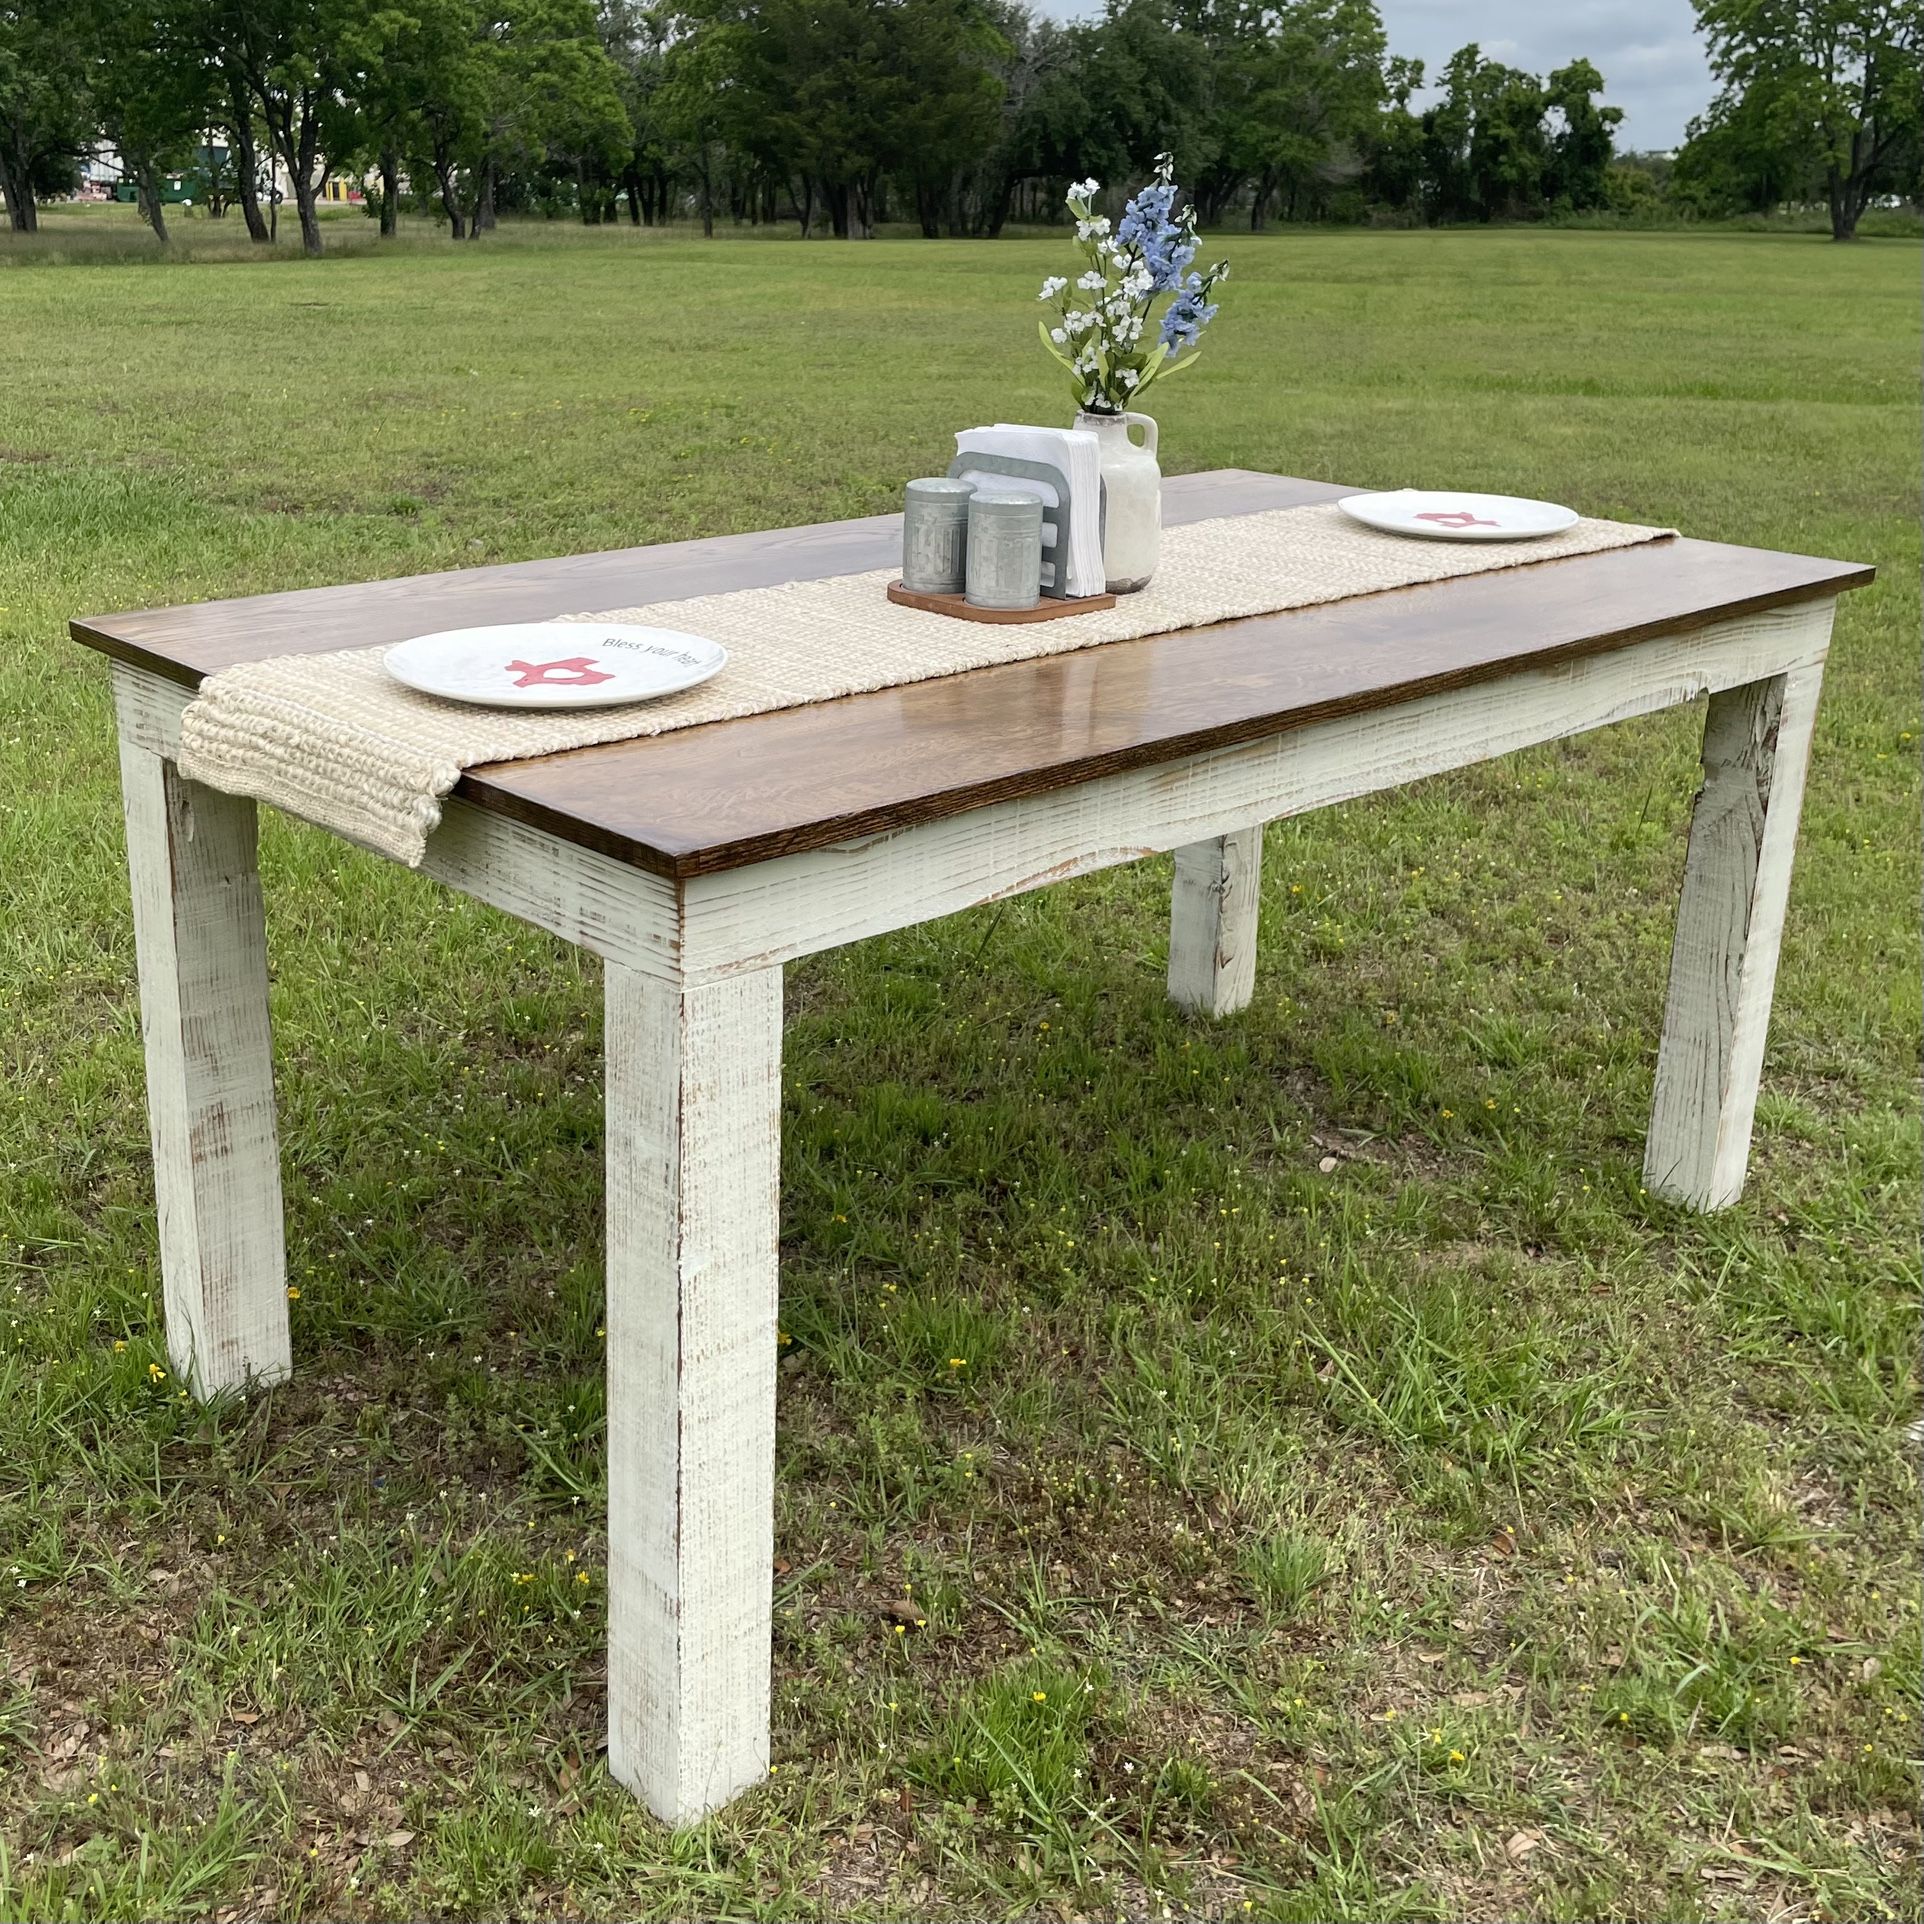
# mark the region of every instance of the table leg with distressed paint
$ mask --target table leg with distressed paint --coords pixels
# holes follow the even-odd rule
[[[612,1772],[669,1822],[693,1821],[765,1775],[769,1754],[778,1270],[777,1266],[782,972],[771,968],[691,988],[611,961],[606,967],[607,1365],[609,1528],[609,1761]]]
[[[122,717],[121,744],[123,799],[135,932],[168,1348],[176,1376],[200,1397],[285,1381],[291,1370],[282,1199],[273,1090],[263,900],[256,866],[256,805],[183,780],[171,759],[141,745]]]
[[[1802,799],[1823,672],[1822,657],[1786,673],[1711,694],[1703,744],[1704,781],[1693,810],[1645,1158],[1646,1185],[1653,1191],[1703,1210],[1718,1210],[1738,1201],[1744,1185]]]
[[[1167,992],[1178,1005],[1218,1019],[1245,1008],[1253,995],[1258,933],[1262,831],[1261,825],[1175,850]]]

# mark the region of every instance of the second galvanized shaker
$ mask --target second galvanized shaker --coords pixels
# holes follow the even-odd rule
[[[975,486],[965,479],[939,477],[910,480],[905,489],[902,564],[903,587],[922,593],[962,593],[965,587],[968,534],[968,508]]]
[[[1020,610],[1034,608],[1040,600],[1043,507],[1039,498],[1026,493],[977,491],[969,505],[966,601],[972,606],[994,610]]]

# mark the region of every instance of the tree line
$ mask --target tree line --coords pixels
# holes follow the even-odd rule
[[[1919,19],[1924,0],[1697,0],[1723,91],[1671,167],[1625,165],[1602,74],[1582,57],[1539,77],[1463,47],[1426,86],[1423,64],[1391,53],[1375,0],[1111,0],[1101,18],[1056,24],[1014,0],[0,0],[0,186],[15,230],[36,225],[35,198],[70,191],[80,158],[110,144],[154,232],[166,238],[166,179],[187,169],[214,213],[237,209],[255,239],[269,237],[263,194],[284,180],[309,253],[323,249],[317,197],[329,173],[366,180],[385,233],[405,203],[439,214],[455,239],[485,235],[505,209],[650,224],[694,212],[710,234],[718,221],[796,222],[804,235],[870,236],[883,221],[912,221],[927,235],[995,235],[1012,221],[1055,220],[1069,180],[1138,181],[1169,151],[1204,223],[1337,220],[1439,223],[1528,219],[1669,202],[1705,214],[1825,198],[1841,238],[1878,194],[1917,191]]]

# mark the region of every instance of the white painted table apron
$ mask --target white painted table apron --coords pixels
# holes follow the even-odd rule
[[[446,883],[597,953],[605,967],[609,1546],[609,1767],[666,1820],[692,1821],[765,1775],[769,1751],[782,965],[790,959],[1157,852],[1176,851],[1168,987],[1179,1004],[1221,1018],[1251,999],[1262,827],[1267,822],[1709,695],[1702,788],[1693,815],[1644,1167],[1650,1190],[1704,1210],[1732,1204],[1743,1184],[1801,798],[1835,598],[1713,624],[1139,769],[1114,772],[867,839],[676,882],[456,800],[429,841],[424,868]],[[286,1380],[290,1359],[255,805],[182,780],[174,764],[187,689],[148,670],[114,663],[170,1355],[197,1395]]]

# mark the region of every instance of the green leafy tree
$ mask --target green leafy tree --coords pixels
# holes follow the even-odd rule
[[[1878,194],[1903,187],[1908,156],[1916,149],[1924,103],[1924,0],[1695,0],[1698,21],[1724,92],[1703,132],[1742,120],[1744,140],[1769,139],[1779,150],[1777,171],[1791,175],[1805,155],[1813,155],[1822,173],[1834,239],[1853,239],[1863,211]]]
[[[1602,75],[1590,61],[1581,58],[1551,73],[1544,89],[1545,105],[1554,118],[1544,192],[1552,203],[1580,211],[1604,206],[1609,198],[1607,178],[1614,156],[1614,132],[1624,117],[1621,109],[1596,103],[1605,86]]]
[[[1278,10],[1256,56],[1244,154],[1251,183],[1250,226],[1260,230],[1271,203],[1281,196],[1288,218],[1309,217],[1324,210],[1330,188],[1361,175],[1372,132],[1381,117],[1388,92],[1385,36],[1375,0],[1302,0]]]
[[[959,223],[957,201],[970,159],[989,145],[997,130],[1005,87],[1003,64],[1013,50],[1002,33],[1002,20],[981,0],[906,0],[895,12],[889,50],[895,81],[895,111],[886,144],[896,157],[895,169],[913,194],[917,218],[925,238],[938,238],[945,216],[953,230]]]
[[[1425,172],[1425,133],[1422,118],[1410,108],[1411,97],[1423,86],[1425,68],[1421,61],[1392,56],[1385,61],[1385,106],[1367,135],[1363,185],[1372,202],[1403,213],[1417,213],[1421,210]]]
[[[1112,186],[1147,178],[1163,152],[1173,155],[1178,180],[1200,183],[1196,201],[1205,223],[1217,217],[1205,181],[1220,144],[1211,123],[1212,69],[1217,62],[1208,32],[1182,26],[1170,0],[1113,0],[1106,20],[1079,35],[1080,89],[1088,114],[1076,156],[1079,171]]]
[[[590,167],[612,166],[627,148],[630,129],[617,86],[618,74],[602,43],[593,0],[514,0],[514,6],[480,7],[472,63],[465,71],[479,105],[478,137],[468,156],[470,240],[493,227],[503,179],[511,177],[530,182],[560,172],[581,185]]]
[[[433,144],[426,132],[427,118],[461,98],[461,64],[478,29],[473,0],[379,0],[348,23],[350,33],[342,48],[367,157],[379,171],[379,225],[384,238],[397,231],[401,175],[409,156],[430,153]]]
[[[997,29],[1007,51],[995,64],[1002,91],[995,132],[982,155],[966,170],[958,189],[958,225],[963,231],[994,236],[1001,232],[1022,190],[1040,182],[1066,182],[1090,171],[1082,163],[1097,110],[1089,94],[1088,50],[1101,28],[1067,27],[1032,16],[1013,0],[1004,0],[997,12]],[[1046,217],[1058,217],[1060,197],[1053,197]]]
[[[1817,205],[1825,198],[1824,170],[1818,148],[1798,112],[1783,110],[1771,86],[1758,84],[1739,94],[1722,93],[1706,114],[1691,121],[1666,185],[1666,199],[1682,212],[1712,217],[1769,212],[1787,204]]]
[[[271,237],[269,223],[262,210],[263,162],[263,131],[257,99],[244,68],[234,28],[234,0],[164,0],[175,44],[204,68],[210,80],[206,127],[226,135],[234,192],[252,241],[265,244]],[[221,206],[216,200],[209,210],[218,214]]]
[[[432,179],[452,240],[466,237],[469,219],[463,199],[470,173],[481,165],[490,104],[490,53],[486,42],[484,17],[475,0],[413,0],[411,17],[386,50],[383,91],[391,90],[393,138],[417,184]],[[376,110],[384,120],[390,110],[385,102]]]
[[[601,38],[594,0],[515,0],[521,35],[514,72],[521,118],[520,134],[527,163],[556,181],[572,181],[583,218],[597,217],[609,210],[613,182],[629,153],[631,130],[620,89],[620,75]]]
[[[155,5],[152,0],[81,0],[90,95],[100,127],[119,153],[124,173],[134,183],[139,209],[163,245],[169,240],[163,201],[163,176],[185,166],[199,147],[214,110],[215,76],[194,36],[191,7]]]
[[[87,17],[69,0],[0,0],[0,192],[4,192],[10,225],[14,232],[34,232],[38,225],[36,195],[64,175],[70,181],[74,165],[89,148],[95,125],[86,85]]]
[[[324,251],[317,211],[319,189],[331,162],[358,150],[361,138],[353,92],[354,57],[364,38],[369,0],[214,0],[209,28],[262,115],[273,150],[288,177],[305,252],[316,257]]]
[[[1547,101],[1541,82],[1527,73],[1484,58],[1474,42],[1453,54],[1444,71],[1444,99],[1423,114],[1423,190],[1428,218],[1447,221],[1526,218],[1543,212],[1550,143],[1545,124]]]
[[[713,238],[719,175],[730,133],[746,150],[768,156],[785,153],[795,137],[786,115],[770,115],[755,126],[756,105],[769,97],[767,64],[751,41],[744,22],[726,8],[704,14],[680,16],[664,45],[659,85],[653,95],[655,123],[677,167],[692,179],[705,238]]]
[[[616,88],[628,122],[627,152],[621,162],[621,181],[631,223],[653,225],[667,218],[672,182],[671,143],[659,97],[664,82],[666,50],[674,24],[669,8],[643,0],[602,0],[601,36],[615,70]]]
[[[712,226],[718,158],[724,144],[745,159],[752,173],[789,184],[805,234],[813,230],[818,206],[837,236],[872,234],[888,180],[907,189],[928,232],[951,203],[969,158],[996,140],[1002,85],[997,66],[1009,50],[986,0],[711,0],[683,17],[683,31],[667,48],[661,106],[697,187],[706,230]]]

